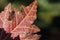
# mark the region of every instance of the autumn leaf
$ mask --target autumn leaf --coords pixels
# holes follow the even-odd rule
[[[16,37],[14,36],[20,35],[21,40],[24,38],[26,38],[26,36],[31,35],[33,33],[40,31],[35,25],[32,25],[35,19],[36,19],[36,15],[37,9],[36,11],[37,7],[37,1],[34,1],[33,3],[26,7],[22,6],[23,11],[21,12],[25,12],[22,14],[25,14],[25,17],[22,16],[23,18],[19,24],[11,31],[12,35],[12,36]],[[21,19],[21,18],[20,17],[20,19]]]
[[[13,37],[13,39],[19,35],[20,39],[23,40],[35,40],[33,39],[38,40],[40,35],[34,34],[35,33],[40,31],[40,30],[37,26],[33,24],[36,18],[37,18],[36,14],[37,10],[37,1],[36,0],[28,6],[26,7],[22,5],[20,8],[20,10],[18,10],[15,8],[11,8],[11,4],[8,4],[8,6],[6,6],[5,10],[1,12],[0,17],[0,22],[3,24],[0,24],[0,26],[3,26],[1,27],[0,28],[4,28],[4,30],[8,33],[12,33],[11,37]],[[32,38],[31,39],[31,37],[32,37]]]

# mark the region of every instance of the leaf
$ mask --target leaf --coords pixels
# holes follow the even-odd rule
[[[35,1],[28,6],[26,7],[22,5],[21,7],[20,10],[17,10],[16,8],[11,8],[11,4],[8,4],[8,5],[3,12],[1,12],[1,14],[0,14],[0,20],[2,20],[3,23],[2,23],[3,24],[1,28],[4,28],[4,29],[7,33],[12,33],[11,37],[13,37],[13,39],[19,35],[20,38],[21,40],[33,40],[35,38],[36,40],[38,40],[39,37],[39,35],[33,33],[39,32],[40,30],[38,27],[33,24],[34,23],[34,21],[38,17],[36,16],[36,12],[37,12],[37,1]],[[32,38],[28,39],[28,37],[32,36]],[[34,35],[33,34],[34,34]],[[35,36],[36,35],[36,36]],[[36,38],[35,37],[36,37]]]
[[[33,33],[40,31],[35,25],[30,25],[33,24],[33,23],[36,18],[36,14],[37,2],[36,1],[34,2],[28,6],[26,7],[22,6],[23,10],[24,11],[26,15],[25,16],[17,26],[11,31],[12,35],[12,36],[17,37],[15,36],[20,35],[21,40],[23,39],[21,38],[25,38],[27,36],[32,34]],[[23,16],[22,15],[22,17],[23,17]],[[20,17],[20,19],[21,19],[21,18]],[[27,33],[28,33],[28,34],[27,35]]]

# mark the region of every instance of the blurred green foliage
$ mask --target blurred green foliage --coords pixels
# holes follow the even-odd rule
[[[30,1],[26,0],[0,0],[0,11],[2,11],[7,4],[8,6],[8,3],[11,3],[12,4],[12,8],[13,7],[19,8],[22,4],[26,6],[32,2],[34,0],[28,0]]]
[[[0,0],[0,11],[2,11],[6,5],[7,5],[9,1],[7,0]]]
[[[15,1],[12,0],[11,2],[13,7],[19,8],[21,5],[25,5],[26,6],[32,2],[34,1],[32,0],[27,1],[29,0],[13,0]]]
[[[55,1],[51,2],[52,0],[50,2],[47,0],[38,0],[38,7],[39,5],[38,12],[38,19],[42,20],[43,24],[47,24],[45,25],[51,24],[53,17],[58,16],[60,16],[60,3],[58,2],[53,2]],[[56,1],[58,0],[54,0]]]

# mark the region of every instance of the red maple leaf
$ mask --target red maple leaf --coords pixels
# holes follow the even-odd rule
[[[30,6],[24,7],[26,6],[21,6],[21,9],[17,11],[16,9],[12,9],[11,6],[11,4],[8,5],[2,13],[1,11],[0,18],[0,28],[4,28],[4,30],[8,33],[12,33],[11,37],[15,38],[15,37],[19,35],[20,39],[23,40],[38,40],[39,39],[39,35],[36,34],[32,35],[32,34],[37,32],[41,30],[36,26],[33,24],[35,19],[37,18],[36,14],[37,10],[37,1],[34,1],[34,2],[29,5]]]

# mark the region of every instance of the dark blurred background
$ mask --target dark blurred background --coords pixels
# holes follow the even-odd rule
[[[37,11],[38,9],[37,14],[37,19],[36,19],[34,24],[36,24],[41,30],[41,32],[38,32],[42,35],[41,38],[38,40],[60,40],[60,0],[38,0],[38,6]],[[34,1],[35,0],[0,0],[0,12],[5,9],[3,8],[7,5],[9,4],[7,3],[12,3],[12,7],[20,8],[19,7],[21,6],[19,5],[23,5],[22,4],[26,6],[30,4],[30,3]]]

